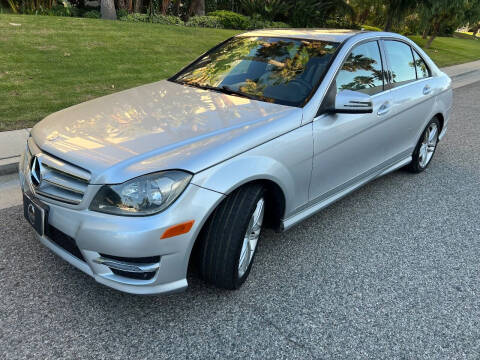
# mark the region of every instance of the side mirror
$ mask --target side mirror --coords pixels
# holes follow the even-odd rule
[[[360,92],[348,90],[344,90],[336,94],[335,101],[334,112],[337,113],[360,114],[373,112],[373,107],[371,97],[368,95]]]

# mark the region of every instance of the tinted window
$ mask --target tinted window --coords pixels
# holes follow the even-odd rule
[[[383,91],[383,77],[381,57],[377,41],[373,41],[356,46],[347,58],[337,75],[336,81],[337,91],[339,92],[346,89],[350,90],[363,92],[371,95]]]
[[[426,78],[430,76],[428,67],[424,61],[415,50],[414,52],[414,56],[417,73],[417,78],[419,79]]]
[[[416,74],[414,62],[412,52],[410,46],[402,42],[396,41],[385,41],[386,53],[387,57],[390,67],[392,77],[392,81],[395,85],[399,85],[403,83],[411,81],[416,80]]]
[[[177,82],[194,86],[265,101],[295,106],[302,106],[320,82],[339,44],[325,41],[266,37],[235,37],[210,52],[183,70],[171,80]]]

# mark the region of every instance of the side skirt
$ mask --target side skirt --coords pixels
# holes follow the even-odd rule
[[[412,161],[411,151],[409,149],[409,154],[406,158],[404,153],[401,160],[391,164],[391,162],[385,166],[378,168],[361,175],[353,180],[341,185],[335,189],[313,200],[309,206],[301,210],[289,218],[282,220],[282,230],[285,231],[300,222],[340,199],[369,182],[375,179],[398,169],[408,164]]]

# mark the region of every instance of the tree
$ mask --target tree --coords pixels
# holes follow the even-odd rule
[[[465,12],[472,0],[426,0],[423,4],[421,12],[421,19],[430,30],[430,36],[425,46],[428,49],[431,45],[434,39],[443,31],[448,28],[455,29],[466,21]]]
[[[161,11],[162,15],[166,15],[167,13],[167,11],[171,1],[169,0],[162,0],[161,5]]]
[[[192,0],[190,4],[190,6],[188,10],[188,16],[204,16],[205,14],[205,0]]]
[[[468,22],[469,28],[472,32],[472,35],[474,39],[476,38],[476,34],[480,29],[480,0],[469,0],[464,14],[465,16],[465,21]]]
[[[292,6],[290,7],[288,15],[288,21],[292,26],[297,27],[325,26],[326,21],[335,17],[343,17],[348,16],[353,17],[354,13],[353,7],[349,5],[348,0],[293,0]]]
[[[101,0],[101,15],[102,19],[111,20],[115,20],[117,19],[115,7],[114,0]]]
[[[393,25],[394,19],[398,19],[402,18],[410,11],[414,9],[418,2],[414,0],[385,0],[385,20],[384,31],[391,31]]]
[[[134,12],[136,13],[140,13],[142,11],[143,7],[143,0],[135,0]]]

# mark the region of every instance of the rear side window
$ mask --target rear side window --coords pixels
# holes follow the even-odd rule
[[[430,76],[430,73],[428,68],[425,62],[415,50],[413,50],[413,51],[417,73],[417,78],[420,79],[426,78]]]
[[[408,82],[416,80],[417,76],[416,75],[415,64],[410,46],[400,41],[392,41],[388,40],[384,42],[386,50],[386,55],[390,66],[391,76],[391,80],[393,87],[398,86]]]
[[[372,95],[383,91],[383,75],[381,57],[377,41],[371,41],[359,45],[353,49],[337,74],[336,81],[337,92],[347,89],[366,93]]]

